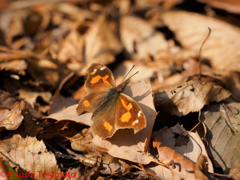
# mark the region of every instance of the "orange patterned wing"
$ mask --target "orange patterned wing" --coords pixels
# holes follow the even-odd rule
[[[145,116],[142,111],[140,107],[136,102],[135,100],[134,100],[130,97],[122,93],[121,93],[117,100],[116,105],[116,117],[115,128],[118,129],[130,128],[134,129],[134,133],[136,133],[142,129],[146,127],[146,120]]]
[[[116,132],[115,125],[115,112],[116,106],[113,106],[115,105],[111,103],[114,102],[110,100],[109,102],[106,102],[106,106],[100,106],[103,107],[99,109],[93,114],[92,119],[94,121],[90,128],[91,131],[95,134],[103,138],[103,139],[112,137],[115,132]]]
[[[87,78],[85,83],[85,87],[87,92],[92,91],[106,91],[111,88],[115,88],[115,82],[114,77],[110,69],[104,65],[98,63],[94,63],[88,68],[87,73]]]
[[[87,92],[87,96],[86,94],[83,99],[80,100],[78,104],[77,111],[79,115],[85,112],[93,112],[105,101],[107,97],[109,92],[115,87],[115,81],[112,72],[105,66],[101,64],[97,63],[94,63],[88,68],[87,73],[87,78],[85,82],[85,88]]]

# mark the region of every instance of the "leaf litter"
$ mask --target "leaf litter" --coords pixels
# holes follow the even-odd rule
[[[63,179],[99,179],[103,178],[114,179],[198,179],[215,178],[219,175],[238,179],[239,161],[239,130],[238,103],[240,95],[239,77],[239,21],[236,15],[228,12],[238,13],[238,9],[233,7],[234,1],[201,1],[202,4],[194,0],[189,7],[189,2],[177,1],[123,1],[115,0],[110,3],[106,1],[73,2],[67,1],[41,2],[0,2],[0,9],[5,6],[0,15],[0,88],[0,156],[17,172],[33,172],[40,171],[52,173],[65,173],[75,176]],[[131,67],[135,65],[134,71],[140,71],[131,80],[124,92],[134,99],[140,105],[147,120],[147,127],[135,134],[128,129],[118,130],[111,138],[103,139],[92,133],[88,128],[92,125],[91,112],[78,116],[76,111],[77,103],[85,94],[84,86],[84,76],[87,68],[94,62],[101,63],[111,68],[118,85]],[[209,27],[212,31],[199,56],[200,46],[207,34]],[[203,7],[208,4],[213,7],[226,9],[225,13],[208,7]],[[190,13],[188,7],[192,8]]]

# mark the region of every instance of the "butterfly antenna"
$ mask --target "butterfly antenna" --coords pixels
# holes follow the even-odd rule
[[[128,80],[139,72],[138,70],[137,72],[136,72],[124,81],[123,82],[129,81]]]
[[[134,64],[132,67],[125,76],[122,81],[122,84],[126,78],[135,66]],[[133,75],[129,78],[127,79],[130,79]],[[135,72],[134,76],[136,74]]]

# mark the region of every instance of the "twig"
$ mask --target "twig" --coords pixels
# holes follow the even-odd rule
[[[198,79],[200,82],[201,78],[201,53],[203,46],[204,45],[206,41],[209,37],[211,33],[211,29],[208,27],[209,32],[207,36],[204,40],[200,48],[199,53],[198,60],[199,58],[199,75]]]

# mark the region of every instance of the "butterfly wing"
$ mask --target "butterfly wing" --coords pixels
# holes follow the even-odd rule
[[[85,83],[85,87],[87,92],[98,91],[106,91],[110,89],[115,87],[115,82],[114,77],[110,69],[104,65],[98,63],[94,63],[88,68],[87,73],[87,78]]]
[[[115,118],[116,118],[115,114],[116,110],[115,101],[117,99],[109,99],[106,101],[94,112],[92,117],[93,123],[90,128],[91,131],[95,134],[103,138],[104,139],[108,137],[112,137],[116,130],[115,127]]]
[[[140,107],[136,102],[135,100],[125,94],[121,93],[118,98],[116,102],[116,117],[115,128],[118,129],[132,128],[134,129],[134,133],[136,133],[142,129],[146,127],[146,120],[145,116],[142,111]]]
[[[111,89],[115,87],[115,81],[112,72],[105,66],[101,64],[97,63],[94,63],[88,68],[87,73],[87,77],[85,83],[85,88],[87,92],[87,95],[82,99],[79,102],[77,109],[78,114],[82,114],[84,112],[94,112],[101,104],[106,98]]]

